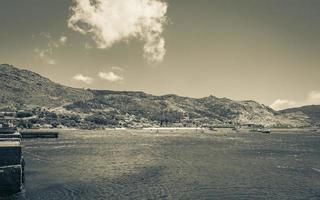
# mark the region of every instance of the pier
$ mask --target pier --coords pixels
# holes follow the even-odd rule
[[[18,138],[1,138],[5,134],[0,134],[0,193],[16,193],[21,191],[23,186],[24,178],[24,162],[22,152],[21,140]]]
[[[58,138],[59,133],[54,131],[38,131],[30,130],[18,132],[18,130],[12,127],[10,128],[8,127],[3,129],[0,128],[0,194],[4,193],[8,194],[17,193],[21,191],[23,187],[24,181],[24,165],[25,165],[22,152],[22,148],[21,141],[22,139],[41,138]]]
[[[20,131],[21,136],[23,139],[32,138],[58,138],[59,134],[60,133],[55,131],[39,130],[24,130]]]
[[[0,194],[11,194],[20,192],[22,190],[24,183],[24,165],[25,165],[23,156],[21,140],[23,139],[42,138],[58,138],[59,134],[58,132],[49,130],[23,130],[20,132],[10,124],[1,124],[0,131]]]
[[[25,164],[23,156],[21,140],[27,138],[58,138],[59,133],[55,131],[47,130],[26,130],[19,132],[15,126],[11,122],[5,121],[0,124],[0,194],[11,194],[20,192],[22,190],[24,183],[24,166]]]
[[[21,134],[17,133],[9,134],[2,134],[0,131],[0,139],[6,139],[4,138],[11,139],[9,138],[14,139],[21,139],[22,138]]]

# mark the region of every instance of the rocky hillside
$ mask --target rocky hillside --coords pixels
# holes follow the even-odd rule
[[[80,101],[66,106],[66,110],[71,110],[78,113],[86,113],[94,116],[98,116],[103,119],[103,116],[116,116],[116,119],[120,119],[124,116],[133,116],[138,119],[142,119],[148,123],[161,122],[168,124],[178,123],[188,125],[230,125],[253,124],[258,124],[267,126],[286,127],[300,127],[309,125],[309,121],[308,117],[300,113],[290,114],[282,114],[273,110],[266,106],[253,101],[235,101],[228,99],[211,96],[199,99],[195,98],[183,97],[175,95],[155,96],[141,92],[125,92],[103,91],[92,91],[95,98],[85,101]]]
[[[286,109],[281,111],[280,112],[284,114],[295,114],[300,113],[305,115],[309,117],[312,122],[312,123],[316,124],[320,124],[320,105],[308,105],[310,106],[306,106],[295,108]]]
[[[295,127],[308,126],[310,123],[308,116],[302,113],[290,112],[277,112],[266,106],[253,101],[235,101],[225,98],[219,98],[212,96],[201,98],[192,98],[173,95],[156,96],[140,92],[132,92],[88,90],[78,89],[63,86],[55,83],[50,80],[30,71],[19,69],[9,65],[0,65],[0,108],[10,105],[17,107],[25,105],[34,105],[46,108],[50,113],[37,114],[42,118],[36,123],[52,123],[53,119],[58,124],[68,119],[72,119],[72,126],[76,126],[79,123],[84,123],[95,124],[101,126],[126,126],[130,127],[140,125],[146,126],[150,125],[177,126],[229,125],[250,124],[258,124],[268,126],[278,126]],[[73,115],[68,117],[62,116],[62,120],[57,120],[60,115],[65,113]]]
[[[2,64],[0,67],[0,94],[0,106],[10,105],[17,106],[25,104],[30,105],[36,105],[49,107],[53,107],[71,103],[77,100],[82,99],[88,99],[92,98],[92,93],[81,89],[77,89],[63,86],[55,83],[33,72],[26,70],[21,70],[10,65]]]

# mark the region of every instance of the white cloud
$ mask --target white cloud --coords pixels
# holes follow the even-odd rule
[[[124,78],[118,75],[113,72],[99,72],[98,75],[100,78],[111,82],[115,82],[123,80]]]
[[[51,39],[52,39],[52,37],[50,33],[46,32],[41,32],[39,35],[44,38]],[[33,35],[34,37],[36,36],[34,35]]]
[[[61,36],[59,40],[60,44],[65,45],[67,41],[67,37],[65,36]]]
[[[52,65],[56,65],[57,64],[56,60],[52,59],[48,59],[47,61],[46,59],[47,64]]]
[[[161,62],[166,52],[165,47],[165,41],[162,35],[167,18],[166,15],[168,6],[166,2],[158,0],[73,0],[74,4],[71,8],[72,13],[68,21],[68,26],[75,31],[92,37],[98,48],[110,48],[116,43],[122,41],[128,41],[131,39],[136,38],[145,42],[144,47],[144,57],[149,62]]]
[[[122,71],[120,72],[124,71],[124,69],[120,67],[116,66],[112,66],[111,69],[117,71]]]
[[[87,84],[91,84],[93,82],[93,78],[89,77],[90,76],[85,76],[81,74],[78,74],[73,77],[74,80],[83,82]]]
[[[89,50],[93,48],[93,47],[90,43],[86,42],[84,45],[86,50],[87,48]]]
[[[280,110],[288,108],[294,107],[296,106],[296,102],[294,101],[286,100],[282,99],[278,99],[274,101],[270,106],[272,109],[276,110]]]
[[[307,104],[320,104],[320,91],[311,91],[308,96],[307,102],[309,103]]]
[[[34,52],[35,52],[38,57],[40,58],[43,63],[51,65],[56,65],[57,63],[57,61],[53,58],[54,56],[54,50],[60,47],[61,46],[65,46],[67,41],[67,37],[65,36],[60,36],[60,38],[58,39],[53,39],[53,38],[50,33],[40,33],[39,35],[42,42],[42,46],[41,48],[35,48]],[[43,43],[45,44],[44,46]]]
[[[298,101],[279,99],[276,100],[269,106],[275,110],[280,110],[294,107],[298,107],[308,105],[314,104],[315,105],[320,105],[320,91],[311,91],[305,99],[305,100],[297,102]]]
[[[35,49],[34,50],[34,51],[41,60],[43,63],[51,65],[56,65],[57,63],[55,59],[51,58],[52,51],[49,49],[41,49],[37,48]]]

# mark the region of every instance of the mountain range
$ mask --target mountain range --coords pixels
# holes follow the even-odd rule
[[[295,108],[291,108],[279,111],[281,112],[279,113],[286,114],[297,113],[301,113],[307,116],[311,120],[312,124],[320,124],[320,105],[306,105],[308,106],[304,106]]]
[[[267,106],[254,101],[237,101],[225,98],[219,98],[214,96],[210,96],[202,98],[196,98],[184,97],[172,94],[160,96],[151,95],[143,92],[82,89],[69,87],[58,84],[36,73],[27,70],[23,70],[7,64],[2,64],[0,67],[0,110],[26,110],[39,117],[36,123],[62,123],[66,121],[61,119],[72,119],[74,123],[67,123],[63,125],[74,126],[88,127],[89,124],[95,127],[104,126],[128,127],[143,126],[200,126],[207,125],[209,126],[254,124],[272,127],[304,127],[312,125],[319,122],[320,116],[320,106],[313,106],[276,111]]]

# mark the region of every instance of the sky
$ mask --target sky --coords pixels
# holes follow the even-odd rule
[[[32,70],[61,84],[74,87],[99,89],[141,91],[157,95],[172,94],[199,98],[211,95],[239,100],[254,100],[278,110],[284,108],[312,104],[320,104],[320,0],[165,0],[9,0],[0,0],[0,63],[8,63],[24,69]]]

